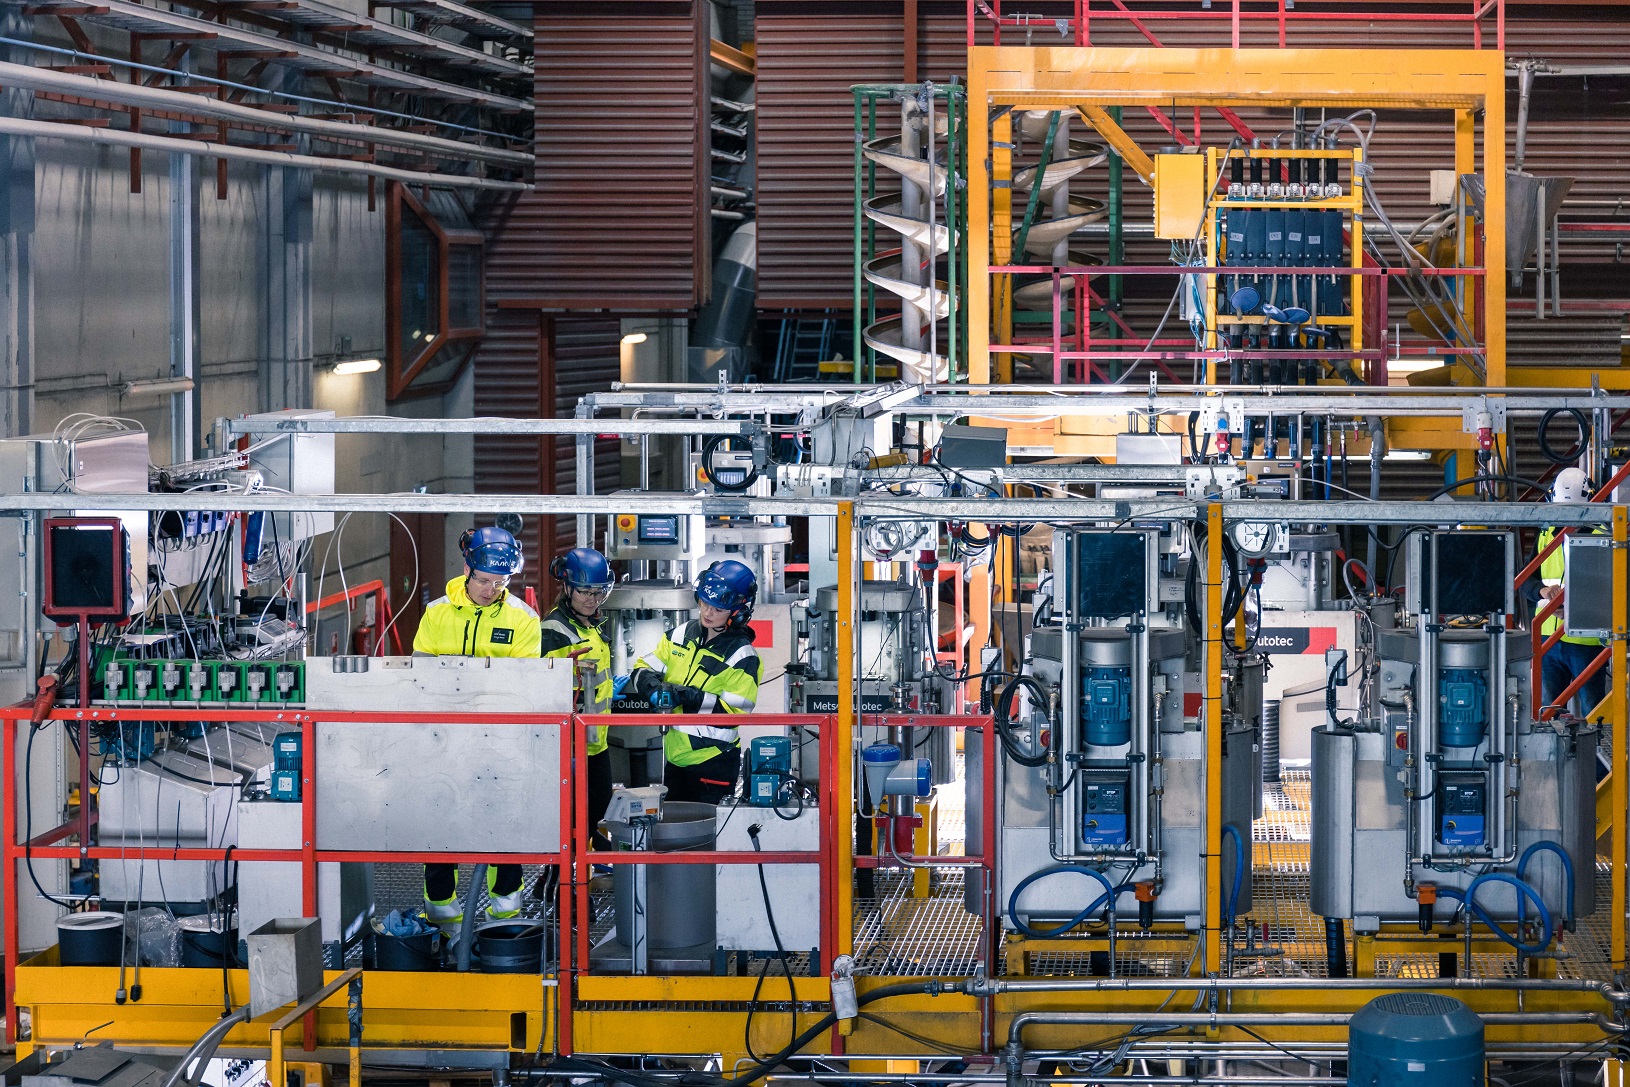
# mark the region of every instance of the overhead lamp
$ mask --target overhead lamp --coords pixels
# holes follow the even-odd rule
[[[118,387],[124,397],[172,395],[190,392],[195,388],[194,379],[186,377],[128,381]]]
[[[648,334],[642,331],[626,334],[621,339],[621,344],[625,346],[633,346],[647,342]]]
[[[332,373],[339,376],[364,374],[376,372],[382,368],[382,361],[377,358],[360,359],[337,361],[332,367]]]

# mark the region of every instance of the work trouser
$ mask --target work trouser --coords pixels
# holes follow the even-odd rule
[[[424,895],[427,913],[436,923],[452,923],[462,918],[462,905],[458,901],[457,865],[450,862],[424,865]],[[519,864],[502,864],[488,867],[488,916],[496,920],[517,916],[521,909],[523,874]]]
[[[1559,641],[1543,657],[1541,666],[1542,694],[1545,705],[1551,705],[1602,651],[1601,645]],[[1608,673],[1604,666],[1583,684],[1570,703],[1573,712],[1582,717],[1597,707],[1607,693]]]
[[[734,793],[741,763],[740,745],[719,748],[719,754],[700,763],[688,766],[667,762],[664,768],[664,784],[668,787],[665,802],[691,802],[718,804]]]

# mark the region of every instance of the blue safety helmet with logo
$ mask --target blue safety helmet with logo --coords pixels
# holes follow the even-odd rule
[[[466,565],[472,570],[496,575],[513,576],[521,572],[525,561],[518,540],[508,531],[494,525],[466,531],[460,538],[460,549]]]
[[[551,577],[567,588],[593,589],[608,588],[614,581],[608,559],[598,550],[579,547],[552,561],[550,567]]]
[[[750,619],[756,599],[757,587],[756,579],[751,569],[739,561],[728,559],[714,562],[697,578],[695,594],[697,601],[730,611],[730,623],[734,626],[744,626]]]

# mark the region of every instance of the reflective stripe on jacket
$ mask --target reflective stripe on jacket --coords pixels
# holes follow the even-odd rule
[[[704,693],[698,713],[670,727],[664,739],[666,761],[681,766],[697,765],[717,756],[721,750],[738,746],[740,737],[734,727],[702,723],[700,715],[751,713],[756,704],[760,675],[760,660],[754,648],[751,629],[730,627],[709,641],[701,623],[693,620],[680,630],[677,643],[664,635],[655,649],[641,657],[635,666],[659,672],[665,682],[699,689]]]
[[[1565,576],[1565,551],[1568,544],[1565,539],[1559,547],[1542,561],[1539,573],[1543,584],[1561,586]],[[1562,626],[1562,607],[1560,607],[1541,624],[1541,637],[1547,638]],[[1540,531],[1537,543],[1538,550],[1542,552],[1556,536],[1557,528],[1547,527]],[[1561,641],[1585,645],[1598,646],[1603,643],[1597,638],[1574,636],[1564,633]],[[1574,530],[1576,534],[1585,530]]]
[[[611,650],[598,624],[583,621],[567,604],[561,603],[549,612],[541,624],[541,656],[548,658],[569,658],[574,650],[587,645],[587,651],[577,657],[578,663],[591,662],[593,670],[587,681],[589,694],[589,714],[609,713],[614,683],[611,668]],[[586,755],[597,755],[608,749],[608,730],[602,726],[592,726],[587,729]]]
[[[461,576],[448,581],[446,595],[430,604],[421,619],[413,644],[415,654],[442,656],[507,657],[538,657],[540,645],[540,621],[534,610],[506,591],[486,607],[477,607],[465,592],[465,578]]]

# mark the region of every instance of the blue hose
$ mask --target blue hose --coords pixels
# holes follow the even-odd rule
[[[1565,915],[1571,926],[1575,900],[1575,872],[1569,853],[1553,841],[1539,841],[1529,846],[1522,855],[1516,867],[1517,878],[1525,880],[1525,870],[1530,860],[1537,852],[1546,851],[1554,853],[1561,861],[1565,874],[1566,897],[1565,902]],[[1519,897],[1519,919],[1521,915],[1521,901]]]
[[[1242,884],[1242,875],[1246,862],[1242,836],[1234,825],[1225,823],[1222,828],[1224,836],[1232,836],[1235,846],[1236,864],[1224,923],[1229,925],[1233,923]]]
[[[1539,893],[1527,883],[1510,874],[1495,872],[1476,877],[1464,892],[1449,887],[1438,887],[1438,895],[1461,900],[1478,920],[1500,939],[1522,953],[1535,954],[1542,952],[1550,945],[1552,938],[1551,916]],[[1520,915],[1524,896],[1532,900],[1538,908],[1543,932],[1543,940],[1535,944],[1525,944],[1517,937],[1507,931],[1475,901],[1476,890],[1485,882],[1507,883],[1517,889]]]
[[[1034,938],[1048,938],[1068,931],[1084,921],[1094,912],[1125,891],[1132,889],[1133,884],[1112,885],[1106,876],[1096,870],[1079,864],[1061,864],[1041,869],[1028,876],[1017,885],[1010,896],[1008,907],[1008,917],[1014,928],[1025,935]],[[1033,883],[1049,875],[1071,872],[1086,875],[1098,880],[1104,887],[1104,893],[1067,921],[1052,929],[1036,929],[1019,919],[1017,907],[1019,896]]]

